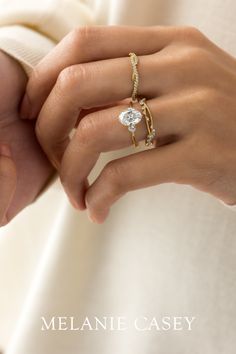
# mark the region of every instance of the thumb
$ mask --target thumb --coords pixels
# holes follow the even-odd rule
[[[16,189],[17,177],[16,168],[13,160],[12,159],[11,151],[8,145],[4,144],[0,144],[0,227],[6,225],[8,222],[7,215],[6,215]]]

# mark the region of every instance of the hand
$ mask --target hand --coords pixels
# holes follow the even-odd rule
[[[33,201],[47,180],[52,172],[52,167],[49,163],[36,139],[35,130],[35,123],[28,121],[22,121],[19,116],[19,103],[25,90],[27,79],[23,70],[19,64],[7,55],[0,51],[0,76],[1,80],[0,95],[0,192],[0,224],[3,226],[8,222],[25,207]]]
[[[155,27],[144,28],[130,27],[93,27],[78,29],[69,34],[36,68],[29,82],[21,115],[32,119],[40,112],[36,127],[38,139],[49,158],[59,170],[62,182],[68,195],[74,206],[83,209],[86,205],[93,220],[100,223],[104,221],[112,204],[119,198],[129,191],[167,182],[172,182],[191,185],[215,196],[228,204],[236,204],[236,60],[212,43],[195,28]],[[139,57],[139,70],[140,76],[139,97],[146,97],[154,119],[154,125],[157,131],[157,139],[155,148],[112,161],[106,166],[90,188],[87,184],[87,177],[94,166],[101,152],[116,150],[130,145],[130,136],[126,128],[122,126],[116,117],[127,107],[127,103],[116,103],[131,96],[132,90],[130,61],[128,57],[128,52],[135,52]],[[144,120],[137,127],[136,137],[140,141],[144,140],[147,134]],[[70,142],[68,134],[78,123],[78,129]],[[84,114],[84,110],[94,108]],[[141,109],[137,103],[136,108]]]

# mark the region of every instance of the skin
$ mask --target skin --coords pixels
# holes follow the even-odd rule
[[[87,208],[91,219],[98,223],[104,222],[112,205],[122,196],[130,191],[168,182],[191,185],[218,198],[227,204],[232,205],[236,202],[236,60],[214,44],[195,28],[181,27],[85,27],[73,31],[36,67],[29,81],[21,112],[22,118],[33,119],[37,117],[36,132],[39,141],[49,159],[59,171],[62,183],[73,205],[80,210]],[[114,119],[127,107],[127,100],[132,94],[131,68],[128,52],[135,52],[139,57],[139,70],[140,76],[139,97],[146,97],[154,119],[154,125],[158,133],[155,147],[109,162],[92,185],[88,185],[87,179],[101,152],[111,151],[129,146],[131,142],[127,128],[121,125],[118,119]],[[143,142],[147,134],[144,120],[137,126],[136,139]],[[73,138],[69,140],[69,134],[73,128],[77,128]],[[136,108],[141,109],[137,103]]]
[[[21,121],[19,113],[19,105],[25,90],[27,79],[23,70],[19,64],[7,55],[0,51],[0,79],[1,83],[0,90],[0,226],[6,225],[16,215],[28,205],[33,202],[40,191],[52,173],[53,169],[40,146],[35,135],[35,122],[31,121]]]

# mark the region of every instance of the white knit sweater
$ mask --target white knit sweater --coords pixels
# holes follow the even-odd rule
[[[167,184],[129,193],[114,206],[106,223],[100,227],[90,224],[83,213],[78,213],[70,207],[58,183],[16,218],[8,227],[0,231],[0,346],[6,350],[6,354],[121,354],[234,354],[236,346],[236,214],[213,197],[187,186]],[[189,25],[197,27],[224,49],[236,56],[236,0],[80,0],[0,0],[0,48],[20,61],[28,73],[60,39],[74,27],[94,23],[98,24],[163,25]],[[155,317],[159,322],[162,316],[196,316],[192,331],[159,331],[141,332],[131,329],[123,332],[89,331],[41,331],[42,315],[49,321],[52,316],[72,316],[78,319],[108,316],[124,316],[128,322],[146,315],[148,322]],[[112,153],[102,157],[96,169],[96,175],[106,162],[119,156],[119,153]]]
[[[66,0],[45,0],[41,1],[23,0],[0,0],[0,29],[0,48],[20,61],[24,67],[27,73],[30,73],[31,68],[36,65],[55,44],[59,41],[71,30],[75,27],[85,25],[90,25],[93,21],[92,12],[83,1],[74,0],[70,1]]]

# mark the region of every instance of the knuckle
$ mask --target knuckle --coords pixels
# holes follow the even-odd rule
[[[86,73],[85,70],[84,65],[78,65],[74,66],[71,66],[66,68],[61,71],[58,77],[54,90],[55,95],[60,99],[63,96],[76,89],[78,92],[78,83],[80,84],[79,87],[83,87],[82,83],[84,82]]]
[[[95,26],[88,26],[90,25],[86,26],[77,27],[71,31],[70,35],[70,39],[72,43],[73,46],[78,47],[85,47],[87,48],[91,42],[95,42],[94,39],[96,39],[99,31],[99,28]]]
[[[207,65],[210,60],[209,54],[208,51],[201,47],[191,47],[193,48],[188,48],[188,51],[185,51],[185,54],[186,60],[190,62],[190,63],[194,63],[195,67],[199,68],[197,69],[199,70],[204,68],[205,71],[206,66],[209,67]]]
[[[118,163],[114,161],[112,161],[107,164],[102,173],[104,178],[105,184],[109,189],[111,194],[115,195],[119,195],[123,193],[124,191],[124,184],[122,183],[124,174],[122,164]]]
[[[198,38],[202,35],[201,34],[200,30],[193,26],[187,26],[185,29],[186,35],[191,38]]]
[[[189,139],[186,147],[185,160],[189,168],[193,171],[192,175],[195,180],[201,181],[205,186],[210,185],[216,182],[220,177],[221,173],[222,157],[217,152],[219,149],[214,137],[206,133],[195,134]]]
[[[83,118],[80,122],[76,132],[76,138],[78,142],[79,146],[88,146],[92,147],[94,141],[95,142],[96,141],[95,136],[97,133],[97,127],[96,122],[93,117],[92,115],[87,115],[87,116]]]
[[[210,87],[206,87],[195,93],[194,101],[193,105],[196,112],[190,121],[194,124],[194,131],[204,131],[211,134],[216,133],[215,128],[217,126],[221,126],[222,116],[222,107],[228,107],[229,103],[223,94],[219,90]]]
[[[182,67],[186,71],[190,77],[193,75],[193,71],[198,73],[198,76],[195,75],[195,81],[200,82],[202,87],[202,85],[206,86],[207,85],[213,87],[212,83],[215,76],[215,63],[209,51],[203,47],[189,46],[185,46],[180,52],[181,69]],[[212,78],[208,80],[206,79],[211,75]]]
[[[218,95],[216,91],[216,90],[206,87],[203,89],[202,89],[195,93],[195,104],[201,109],[203,113],[204,112],[206,108],[206,104],[208,107],[210,102],[215,102],[215,99],[216,101]]]
[[[80,64],[76,65],[70,66],[62,70],[59,75],[57,81],[55,88],[56,94],[60,96],[64,93],[76,89],[78,90],[78,85],[79,83],[79,87],[83,87],[83,83],[88,80],[88,74],[87,65],[83,64]]]
[[[213,117],[214,116],[213,111],[214,113],[214,109],[219,102],[222,102],[224,96],[216,89],[214,88],[204,88],[206,89],[202,91],[201,96],[202,97],[201,101],[204,106],[204,108],[208,107],[208,110],[210,106],[212,109],[211,113],[212,112],[211,116]]]
[[[203,43],[205,37],[200,30],[195,27],[191,26],[183,26],[179,28],[179,35],[180,39],[187,42],[196,43]]]
[[[59,75],[57,80],[56,87],[57,91],[62,92],[66,91],[74,86],[74,84],[77,74],[75,68],[75,66],[71,66],[62,70]]]

